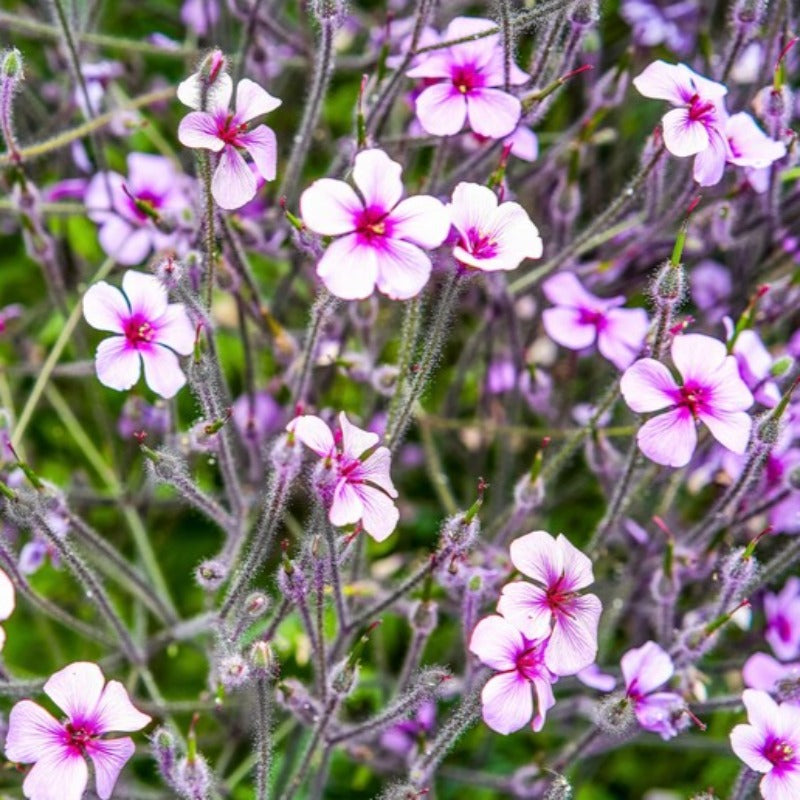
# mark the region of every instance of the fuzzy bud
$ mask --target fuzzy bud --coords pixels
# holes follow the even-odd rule
[[[685,271],[682,264],[677,264],[667,261],[660,268],[653,282],[651,290],[653,301],[657,307],[666,306],[672,310],[680,305],[685,295],[687,285]]]
[[[461,512],[447,518],[442,527],[440,543],[441,550],[445,551],[454,556],[466,554],[472,549],[480,533],[480,522],[476,515],[469,512],[465,513]]]
[[[11,48],[3,53],[0,62],[0,78],[10,80],[14,82],[18,82],[24,80],[23,61],[21,53],[17,48]]]
[[[413,784],[405,783],[397,783],[387,787],[378,797],[377,800],[423,800],[428,790],[416,788]]]
[[[343,18],[345,11],[345,3],[340,0],[314,0],[312,8],[315,15],[323,25],[332,23],[336,24]]]
[[[173,785],[178,794],[186,800],[207,800],[212,784],[211,771],[205,759],[201,755],[196,755],[191,758],[186,757],[181,759],[178,763],[175,773],[175,777]]]
[[[426,636],[431,634],[438,624],[438,607],[436,603],[431,601],[423,600],[413,603],[409,611],[409,619],[412,627],[418,633]]]
[[[596,725],[605,732],[618,737],[622,737],[635,728],[637,724],[633,704],[630,699],[623,693],[618,692],[607,695],[595,707],[594,717]]]
[[[545,490],[542,481],[538,479],[532,481],[529,474],[525,474],[516,484],[514,488],[514,500],[517,508],[527,511],[531,511],[541,506],[545,495]]]
[[[270,598],[263,592],[257,591],[252,593],[246,598],[243,609],[245,614],[249,617],[254,618],[258,618],[268,611],[270,604]]]
[[[732,20],[733,24],[742,34],[750,32],[760,21],[762,17],[765,5],[764,0],[740,0],[734,5],[732,13]]]
[[[748,585],[750,585],[758,569],[758,565],[755,559],[751,557],[745,557],[745,548],[736,548],[724,558],[719,569],[721,588],[721,596],[726,598],[726,603],[738,601],[743,595]]]
[[[396,365],[390,365],[386,364],[377,367],[370,371],[370,378],[373,389],[381,395],[385,397],[391,397],[396,387],[399,374],[399,370]]]
[[[600,17],[597,0],[579,0],[573,8],[569,16],[570,22],[573,27],[582,30],[590,27],[594,25],[599,21]]]
[[[333,694],[342,697],[346,697],[352,690],[355,684],[358,672],[358,662],[352,659],[348,659],[339,665],[334,672],[331,682],[331,689]]]
[[[249,662],[252,668],[259,677],[271,678],[277,671],[277,662],[275,658],[274,652],[269,642],[261,641],[257,641],[251,648],[249,654]]]
[[[246,684],[250,676],[250,668],[248,663],[242,656],[235,654],[224,658],[220,661],[219,668],[219,678],[226,691],[231,691],[239,688]]]
[[[154,273],[164,287],[168,290],[174,290],[181,282],[184,276],[184,268],[181,262],[171,255],[161,260],[154,266]]]
[[[166,728],[162,727],[155,730],[150,738],[151,751],[161,774],[170,785],[173,781],[176,762],[176,744],[174,735]]]
[[[195,571],[195,579],[200,587],[209,592],[213,592],[217,590],[225,580],[228,574],[226,566],[222,562],[215,560],[207,560],[200,563]]]
[[[557,775],[549,785],[543,797],[543,800],[571,800],[573,794],[571,785],[563,775]]]
[[[794,704],[800,703],[800,678],[791,676],[779,679],[775,684],[777,692],[777,698],[779,702],[788,702]]]

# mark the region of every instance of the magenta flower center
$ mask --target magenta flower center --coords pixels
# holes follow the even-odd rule
[[[771,739],[766,744],[763,751],[764,757],[776,766],[788,763],[794,760],[794,748],[788,743],[779,739]]]
[[[243,122],[238,122],[236,115],[229,112],[224,115],[216,118],[217,132],[217,137],[227,145],[231,146],[240,147],[244,146],[240,139],[241,135],[245,133],[247,129],[247,124]]]
[[[690,383],[681,387],[678,391],[677,404],[681,407],[688,409],[693,417],[697,417],[699,412],[707,406],[709,398],[708,390],[702,386],[694,383]]]
[[[699,95],[694,94],[689,101],[689,119],[693,121],[699,121],[707,124],[713,121],[714,104],[707,101],[701,101]]]
[[[474,64],[464,64],[462,65],[454,65],[451,74],[452,83],[459,92],[464,95],[469,95],[471,92],[484,86],[484,77]]]
[[[579,324],[586,325],[591,325],[601,331],[606,325],[606,321],[605,314],[601,311],[596,310],[589,308],[579,308]]]
[[[466,249],[477,258],[493,258],[497,253],[498,248],[497,243],[490,235],[484,234],[476,228],[470,228],[467,234],[467,245]]]
[[[124,322],[124,334],[129,344],[134,348],[138,348],[142,345],[150,344],[154,339],[156,334],[156,330],[149,321],[141,314],[138,313],[133,315]]]
[[[546,602],[552,614],[556,616],[561,615],[570,616],[570,611],[569,607],[576,593],[570,590],[564,585],[563,576],[552,585],[547,588],[546,595]]]
[[[65,731],[67,735],[67,745],[81,750],[95,737],[94,732],[83,725],[76,725],[68,721],[65,725]]]
[[[145,205],[155,211],[159,209],[163,202],[163,197],[150,190],[143,190],[134,196],[126,195],[127,204],[130,211],[139,222],[146,222],[149,218],[141,206]]]
[[[355,224],[356,232],[361,235],[362,240],[373,244],[383,238],[391,235],[391,222],[387,217],[387,213],[382,207],[370,206],[357,213],[355,219]]]
[[[541,670],[541,661],[539,649],[536,647],[532,647],[519,653],[516,659],[516,667],[518,672],[529,681],[532,681],[539,677]]]
[[[780,639],[784,642],[790,642],[792,638],[792,623],[784,616],[779,614],[772,622],[770,626],[774,629]]]

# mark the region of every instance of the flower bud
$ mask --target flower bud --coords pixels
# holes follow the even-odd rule
[[[274,652],[269,642],[261,641],[256,641],[250,649],[249,658],[250,665],[259,677],[271,678],[277,671],[277,662],[275,658]]]
[[[4,80],[9,79],[14,82],[18,82],[24,79],[23,62],[22,56],[20,52],[17,48],[11,48],[3,53],[0,62],[0,78]]]
[[[573,8],[569,16],[570,23],[574,28],[585,29],[594,25],[599,21],[600,17],[597,0],[580,0]]]
[[[172,783],[176,760],[176,747],[175,738],[171,732],[166,727],[162,727],[155,730],[152,735],[150,741],[152,753],[161,774],[168,783]]]
[[[594,717],[596,725],[609,734],[620,737],[626,734],[635,728],[637,724],[632,701],[626,694],[619,692],[606,695],[596,706]]]
[[[196,755],[191,758],[185,757],[179,761],[175,772],[174,787],[180,796],[188,800],[204,800],[208,798],[212,783],[211,771],[205,759],[201,755]]]
[[[687,285],[684,267],[681,263],[675,264],[668,260],[659,270],[656,276],[651,289],[652,296],[656,306],[666,305],[671,308],[679,306],[684,298]]]
[[[409,620],[414,630],[421,635],[430,635],[436,627],[438,623],[438,607],[435,602],[427,600],[421,600],[412,604],[409,613]]]
[[[222,562],[215,560],[207,560],[200,563],[195,571],[195,579],[200,587],[209,592],[214,592],[220,587],[227,577],[227,568]]]
[[[322,23],[337,22],[343,18],[345,11],[345,3],[341,0],[314,0],[312,8],[315,15]]]
[[[722,561],[719,570],[721,589],[720,595],[725,598],[727,602],[740,600],[748,585],[750,585],[758,569],[757,561],[751,557],[745,557],[745,548],[740,547],[733,550]]]
[[[246,598],[243,609],[246,615],[253,618],[257,618],[263,615],[270,608],[270,598],[263,592],[257,591],[252,593]]]
[[[563,775],[557,775],[549,785],[543,797],[543,800],[571,800],[573,794],[571,785]]]
[[[764,0],[739,0],[734,6],[732,12],[732,21],[733,25],[742,34],[750,32],[760,21],[762,17],[765,4]]]
[[[239,688],[247,683],[250,675],[250,668],[248,663],[241,655],[236,654],[223,658],[220,662],[218,671],[220,681],[227,691],[231,691]]]

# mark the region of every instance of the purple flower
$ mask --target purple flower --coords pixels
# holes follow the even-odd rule
[[[532,719],[532,729],[539,732],[544,725],[546,713],[555,703],[551,685],[557,680],[545,664],[547,642],[543,640],[534,641],[528,639],[505,619],[497,615],[492,615],[481,620],[476,626],[471,637],[469,648],[482,662],[499,673],[490,679],[484,687],[481,695],[483,719],[488,726],[497,732],[506,735],[522,728]],[[534,694],[536,698],[536,710],[534,715]]]
[[[771,408],[777,405],[781,397],[781,392],[777,385],[772,379],[773,358],[764,345],[757,332],[751,329],[745,329],[740,332],[733,347],[732,354],[736,359],[741,377],[753,394],[755,401],[767,407]],[[722,319],[725,328],[727,342],[732,338],[734,331],[734,322],[727,316]]]
[[[800,577],[790,577],[786,582],[783,588],[778,594],[766,593],[764,597],[764,609],[766,620],[766,627],[765,638],[778,658],[785,661],[800,657]]]
[[[594,662],[597,652],[597,629],[602,607],[599,599],[593,594],[580,595],[579,591],[594,582],[591,560],[571,544],[562,533],[556,539],[544,531],[535,531],[513,541],[510,546],[511,561],[519,571],[537,582],[515,581],[503,587],[497,610],[529,639],[534,640],[550,638],[544,658],[548,669],[557,675],[572,675]]]
[[[666,0],[623,0],[620,11],[621,15],[632,28],[634,41],[643,46],[650,47],[663,43],[677,53],[689,52],[693,48],[695,37],[693,31],[701,10],[695,0]]]
[[[96,367],[99,381],[109,387],[120,391],[130,389],[139,379],[142,362],[147,385],[163,398],[171,398],[187,381],[179,366],[178,355],[189,355],[194,349],[195,332],[183,305],[168,303],[167,292],[155,276],[129,270],[124,275],[121,289],[102,281],[90,287],[83,298],[83,310],[86,321],[94,328],[117,334],[100,342],[96,355]]]
[[[498,33],[427,53],[406,74],[412,78],[432,79],[438,81],[423,90],[416,99],[416,112],[422,127],[430,134],[444,136],[458,133],[468,119],[470,128],[477,134],[494,139],[506,137],[515,130],[521,115],[521,104],[518,98],[500,89],[505,84],[502,44]],[[444,34],[444,42],[482,33],[489,28],[496,28],[496,23],[488,19],[457,17],[449,24]],[[509,82],[513,85],[525,84],[530,77],[512,63]]]
[[[322,459],[317,470],[315,484],[329,510],[330,523],[338,527],[352,525],[360,521],[365,531],[377,541],[384,541],[394,530],[400,516],[394,501],[398,495],[390,476],[390,451],[385,447],[376,447],[379,441],[378,434],[365,431],[351,424],[342,411],[339,415],[339,430],[335,436],[325,422],[318,417],[311,415],[297,417],[288,424],[287,430]]]
[[[423,703],[412,718],[402,721],[383,732],[380,738],[381,746],[404,758],[408,757],[417,750],[420,743],[433,731],[436,712],[436,704],[430,700]]]
[[[0,570],[0,622],[7,620],[13,612],[15,607],[15,592],[13,584],[4,571]],[[0,650],[3,649],[6,639],[6,635],[4,629],[0,628]]]
[[[363,150],[356,156],[352,174],[358,193],[346,182],[325,178],[315,181],[300,197],[302,219],[309,229],[321,235],[338,237],[328,247],[317,265],[317,273],[331,293],[345,300],[364,299],[372,295],[376,287],[392,299],[408,299],[418,294],[427,283],[431,270],[431,261],[421,248],[434,249],[443,242],[449,231],[449,216],[443,204],[435,198],[423,195],[402,199],[401,165],[391,159],[380,149]]]
[[[753,403],[753,397],[740,377],[736,359],[728,354],[723,342],[701,334],[690,334],[674,337],[671,350],[672,359],[682,378],[682,384],[677,383],[668,369],[661,363],[649,358],[639,360],[626,370],[621,381],[621,391],[629,407],[638,414],[670,409],[646,421],[637,434],[639,446],[646,456],[657,463],[675,467],[685,466],[691,458],[697,443],[697,422],[702,421],[723,446],[738,454],[744,453],[748,443],[752,422],[746,411]]]
[[[741,724],[734,727],[730,735],[731,746],[735,754],[751,769],[764,775],[760,783],[761,794],[764,800],[796,800],[800,795],[800,707],[787,703],[778,704],[765,692],[747,688],[741,697],[747,710],[749,724]]]
[[[675,65],[657,59],[632,81],[637,90],[646,97],[666,100],[678,107],[664,115],[662,122],[664,142],[668,150],[674,155],[680,157],[696,156],[694,164],[694,179],[702,186],[716,185],[721,179],[729,152],[724,130],[726,113],[722,99],[728,90],[725,86],[697,74],[684,64]]]
[[[191,29],[199,36],[206,36],[219,19],[220,11],[217,0],[184,0],[180,13],[181,20],[186,27]]]
[[[237,86],[235,112],[229,110],[233,89],[232,82],[225,72],[218,76],[214,90],[208,93],[207,104],[208,111],[195,110],[186,115],[179,125],[178,138],[186,147],[204,149],[221,154],[212,178],[212,195],[221,208],[231,210],[239,208],[254,198],[257,188],[256,179],[238,149],[243,149],[248,152],[262,177],[270,182],[276,176],[277,144],[274,132],[264,124],[252,128],[248,123],[280,106],[282,102],[250,79],[242,79]],[[179,99],[191,108],[200,109],[200,76],[195,74],[182,83],[178,92]]]
[[[138,731],[150,722],[150,717],[140,712],[133,706],[123,685],[117,681],[105,682],[100,668],[94,663],[76,662],[53,674],[44,685],[44,691],[67,716],[65,721],[59,722],[40,706],[29,700],[20,701],[11,710],[5,748],[6,757],[12,762],[34,763],[23,784],[24,795],[32,800],[81,800],[88,781],[87,756],[92,760],[95,776],[97,793],[101,800],[109,799],[122,768],[134,752],[135,746],[130,737],[106,739],[102,735],[115,731],[129,732]]]
[[[621,658],[621,667],[626,686],[626,694],[633,704],[635,713],[641,727],[646,730],[659,733],[664,740],[677,736],[676,719],[682,717],[685,704],[681,696],[673,692],[659,692],[655,691],[672,678],[674,667],[670,657],[656,642],[649,641],[642,646],[629,651]]]
[[[545,281],[542,290],[548,300],[557,307],[543,311],[543,324],[548,335],[559,344],[573,350],[583,350],[597,341],[599,351],[618,368],[624,370],[636,359],[642,349],[648,328],[648,315],[643,309],[621,309],[626,299],[622,295],[603,300],[586,291],[573,273],[562,272]]]
[[[87,186],[84,198],[89,218],[100,226],[99,241],[103,251],[125,267],[143,262],[153,250],[175,248],[180,245],[178,230],[181,219],[190,209],[187,194],[188,179],[177,171],[172,161],[161,156],[139,153],[132,153],[127,156],[128,178],[114,172],[95,174]]]
[[[705,316],[709,323],[717,323],[727,313],[729,300],[732,292],[732,282],[729,270],[721,264],[709,259],[704,259],[690,273],[691,296],[694,303],[698,308],[705,312]]]
[[[728,162],[737,166],[745,167],[748,181],[756,192],[763,193],[768,189],[769,177],[771,164],[785,156],[787,151],[784,143],[770,138],[760,129],[753,118],[744,111],[727,118],[724,129],[729,151]]]
[[[530,219],[526,211],[516,202],[506,202],[499,204],[496,194],[487,187],[472,183],[461,182],[454,188],[451,203],[448,207],[452,222],[459,235],[453,254],[458,262],[465,266],[484,271],[515,270],[525,258],[535,259],[542,256],[543,244],[536,226]]]
[[[758,652],[750,656],[742,668],[742,677],[745,684],[748,688],[763,690],[769,692],[775,692],[783,681],[791,681],[795,683],[800,683],[800,662],[788,663],[782,663],[766,653]]]
[[[253,395],[245,394],[235,400],[232,407],[232,415],[233,421],[245,442],[258,447],[262,446],[270,435],[279,429],[281,410],[271,395],[265,391],[256,391]]]

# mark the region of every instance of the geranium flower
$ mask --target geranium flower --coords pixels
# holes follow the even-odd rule
[[[734,727],[730,735],[731,746],[735,754],[751,769],[764,775],[760,783],[760,791],[764,800],[796,800],[800,795],[800,707],[787,702],[777,704],[766,692],[747,688],[741,697],[747,710],[749,724],[741,724]]]
[[[130,266],[142,263],[154,250],[173,249],[186,249],[186,242],[181,240],[180,224],[190,212],[187,177],[178,171],[171,160],[162,156],[131,152],[127,157],[128,175],[124,177],[116,172],[96,173],[86,188],[84,200],[89,218],[99,225],[99,243],[104,252],[120,264]]]
[[[438,81],[423,90],[416,99],[416,110],[421,126],[430,134],[442,136],[457,134],[468,119],[470,128],[477,134],[494,139],[503,138],[515,130],[521,115],[521,104],[518,98],[499,88],[505,85],[504,52],[499,32],[424,54],[415,66],[406,73],[408,77]],[[443,36],[444,41],[456,40],[482,33],[488,29],[497,27],[493,21],[481,18],[456,17],[448,26]],[[530,78],[512,62],[509,78],[510,85],[525,84]]]
[[[745,173],[748,181],[755,191],[762,193],[767,191],[769,183],[769,167],[776,161],[784,157],[787,151],[784,143],[772,139],[763,132],[749,114],[741,112],[728,117],[724,128],[729,150],[728,162],[745,168]]]
[[[147,384],[155,392],[166,399],[174,396],[187,381],[178,363],[178,355],[189,355],[194,349],[195,331],[182,304],[168,303],[167,292],[155,276],[129,270],[124,275],[121,289],[101,281],[90,287],[83,298],[83,312],[86,320],[93,328],[117,334],[99,343],[95,364],[100,382],[109,387],[120,391],[129,389],[139,380],[142,363]]]
[[[133,732],[145,727],[152,719],[133,706],[123,685],[117,681],[106,682],[100,669],[95,663],[76,662],[55,673],[44,685],[43,690],[66,715],[66,719],[59,722],[40,706],[29,700],[18,702],[11,710],[4,752],[10,761],[34,765],[26,777],[23,786],[24,795],[31,800],[81,800],[88,781],[87,757],[91,759],[94,770],[97,794],[103,800],[110,798],[120,772],[136,748],[130,737],[111,739],[101,737],[110,732]]]
[[[685,466],[691,458],[697,443],[697,424],[700,420],[709,428],[714,438],[731,451],[741,454],[745,452],[749,439],[752,421],[746,411],[753,403],[752,395],[740,376],[736,359],[728,354],[723,342],[701,334],[675,336],[671,349],[672,359],[682,378],[682,384],[677,383],[668,369],[661,363],[649,358],[639,360],[626,370],[621,381],[621,391],[629,407],[638,414],[670,409],[646,421],[637,434],[639,446],[646,456],[657,463],[675,467]]]
[[[472,183],[461,182],[455,188],[448,209],[454,226],[460,236],[452,253],[461,265],[485,271],[513,270],[526,258],[536,259],[542,256],[543,244],[536,226],[530,219],[526,211],[517,202],[506,202],[499,204],[496,194],[487,187]]]
[[[764,611],[766,619],[766,627],[765,638],[778,658],[785,661],[800,657],[800,577],[790,577],[780,592],[776,594],[767,592],[764,597]]]
[[[221,154],[212,178],[211,192],[219,207],[230,210],[239,208],[254,198],[257,188],[257,181],[238,149],[243,149],[248,152],[262,177],[270,182],[276,176],[277,144],[274,132],[264,124],[252,128],[248,123],[280,106],[281,102],[249,78],[241,80],[237,86],[235,111],[229,111],[233,88],[229,76],[223,73],[218,79],[214,91],[208,93],[207,111],[196,110],[186,115],[179,125],[178,138],[186,147],[204,149]],[[182,84],[178,94],[180,100],[191,107],[199,110],[200,78],[196,73]]]
[[[322,459],[315,473],[315,485],[329,511],[329,522],[338,527],[352,525],[360,521],[365,531],[377,541],[384,541],[394,530],[400,517],[394,501],[398,495],[390,476],[390,451],[385,446],[377,447],[379,436],[352,425],[342,411],[339,415],[339,429],[335,436],[327,424],[317,416],[307,415],[297,417],[288,424],[287,430]]]
[[[0,570],[0,622],[8,619],[14,611],[15,605],[15,592],[13,584],[4,571]],[[2,650],[6,640],[6,635],[4,629],[0,628],[0,650]]]
[[[582,350],[597,342],[599,352],[619,369],[624,370],[633,362],[642,349],[648,328],[648,315],[643,309],[619,309],[625,302],[624,296],[602,299],[586,291],[573,273],[562,272],[553,276],[543,284],[542,291],[555,308],[544,310],[542,319],[545,330],[554,341],[571,350]]]
[[[346,182],[325,178],[315,181],[300,197],[302,220],[309,229],[321,235],[338,237],[329,245],[317,265],[317,273],[331,293],[345,300],[368,298],[376,287],[392,299],[408,299],[418,294],[427,283],[431,270],[431,261],[421,248],[430,249],[438,247],[448,235],[450,220],[444,205],[434,197],[422,195],[403,199],[402,167],[377,148],[359,152],[355,159],[352,175],[358,193]]]
[[[548,669],[557,675],[572,675],[594,662],[597,652],[597,629],[602,607],[599,599],[593,594],[580,595],[579,591],[594,581],[591,561],[562,534],[555,538],[545,531],[535,531],[513,541],[510,546],[511,561],[519,571],[537,582],[515,581],[503,586],[497,610],[529,639],[534,640],[550,638],[544,658]]]
[[[727,87],[697,74],[684,64],[675,65],[657,59],[632,81],[637,90],[646,97],[667,100],[678,108],[666,113],[662,119],[664,145],[674,155],[680,157],[695,156],[694,169],[694,179],[702,186],[716,185],[721,179],[729,152],[725,130],[726,114],[722,98],[727,94]]]
[[[674,672],[674,665],[669,655],[655,642],[649,641],[642,646],[629,651],[621,658],[621,667],[626,686],[626,696],[633,704],[635,715],[643,729],[659,733],[664,740],[674,737],[679,731],[675,721],[683,717],[685,703],[682,697],[674,692],[660,692],[656,691],[671,678]]]
[[[482,662],[499,673],[490,679],[484,687],[481,694],[483,719],[490,728],[502,734],[508,734],[524,727],[533,717],[532,724],[533,731],[540,731],[544,725],[546,713],[555,703],[551,686],[557,679],[545,664],[547,640],[529,640],[503,617],[492,615],[481,620],[476,626],[471,637],[469,648]],[[534,694],[536,698],[536,709],[534,714]]]

